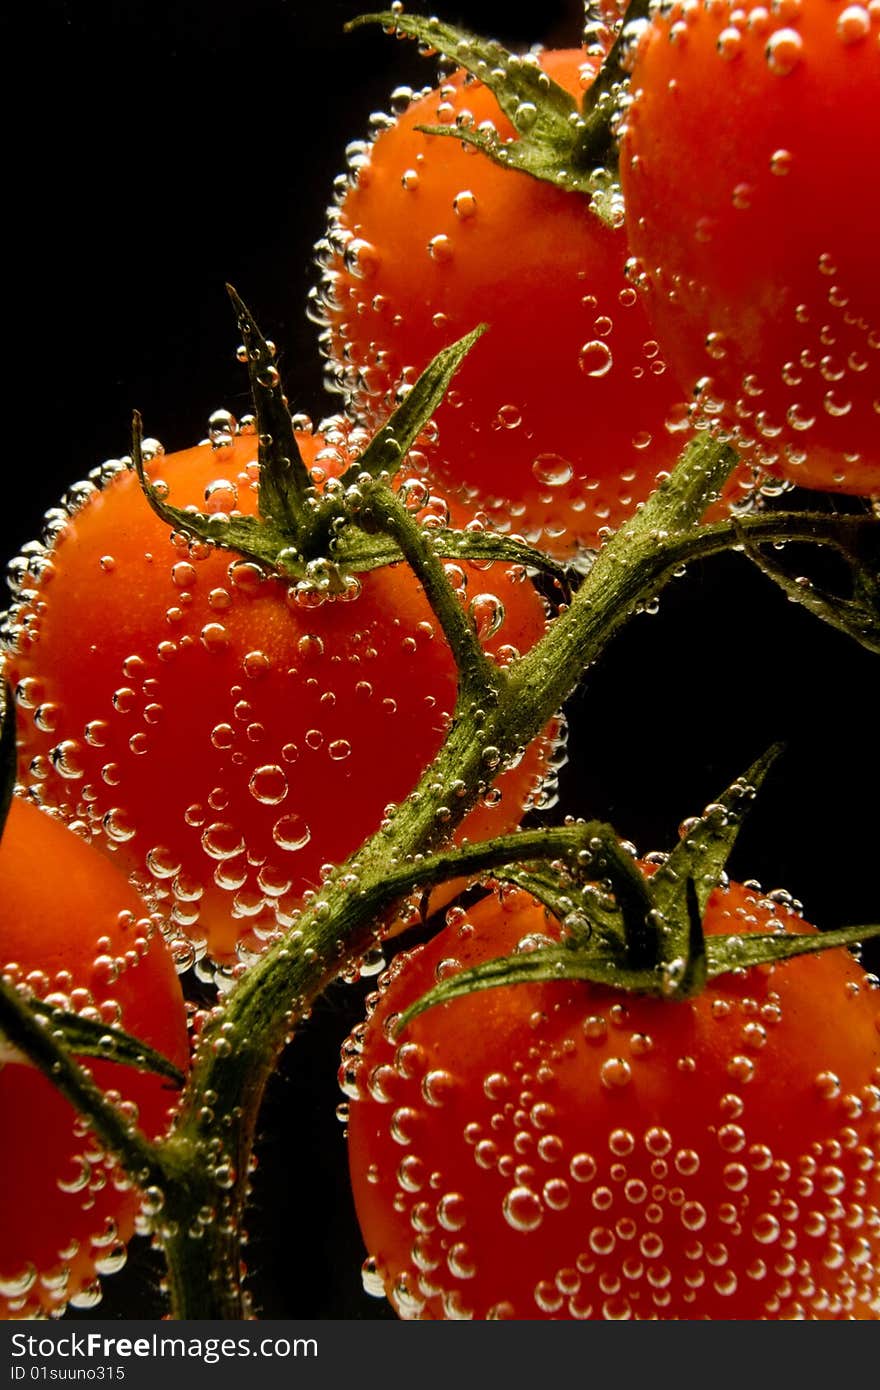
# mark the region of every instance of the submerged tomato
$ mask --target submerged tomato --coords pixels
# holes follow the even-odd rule
[[[13,800],[0,847],[0,970],[10,982],[26,984],[36,995],[62,1007],[119,1026],[185,1069],[188,1056],[185,1010],[179,982],[168,951],[142,903],[115,868],[47,814],[20,799]],[[0,1047],[0,1106],[7,1122],[0,1154],[0,1317],[14,1319],[59,1314],[68,1303],[90,1307],[99,1300],[98,1277],[122,1267],[141,1201],[133,1186],[51,1083],[20,1055]],[[117,1063],[87,1062],[98,1084],[121,1095],[129,1112],[151,1137],[164,1130],[175,1095],[167,1081]]]
[[[349,184],[332,214],[328,237],[317,249],[324,277],[316,305],[332,380],[358,415],[375,425],[388,415],[398,383],[412,381],[441,348],[486,321],[490,329],[473,348],[435,417],[437,442],[429,463],[444,485],[475,501],[497,525],[561,555],[599,544],[603,528],[618,526],[655,487],[659,473],[671,467],[687,437],[683,394],[669,371],[624,267],[629,253],[623,229],[609,229],[588,211],[585,197],[503,168],[448,137],[423,135],[417,125],[493,122],[502,139],[513,133],[490,91],[460,73],[417,101],[351,158]],[[542,53],[541,66],[580,100],[596,69],[583,50]]]
[[[880,17],[875,6],[850,5],[844,0],[808,0],[771,6],[714,0],[706,5],[671,5],[658,8],[638,47],[632,74],[632,99],[621,147],[621,174],[631,246],[641,265],[645,303],[667,360],[688,390],[699,389],[707,419],[720,417],[759,464],[805,486],[866,495],[880,489],[880,290],[873,237],[865,232],[880,221]]]
[[[343,1053],[341,1083],[349,1099],[348,1134],[352,1189],[370,1262],[368,1283],[385,1292],[401,1317],[424,1319],[876,1319],[880,1314],[880,1212],[876,1174],[880,1145],[880,994],[850,954],[841,950],[718,978],[694,1000],[672,1003],[575,982],[508,986],[458,999],[423,1013],[396,1039],[393,1020],[443,977],[559,934],[540,906],[522,892],[487,899],[424,946],[396,959]],[[710,898],[705,921],[708,933],[808,928],[788,910],[736,884]]]
[[[20,776],[33,793],[114,857],[195,948],[223,962],[250,959],[272,933],[291,924],[306,892],[320,886],[323,866],[343,861],[380,823],[387,805],[404,799],[440,746],[454,705],[456,678],[454,662],[418,582],[403,563],[364,574],[356,598],[312,605],[285,582],[211,545],[173,537],[147,505],[134,474],[123,470],[75,513],[31,571],[19,577],[21,591],[6,668],[20,708]],[[502,663],[531,646],[546,625],[543,602],[518,569],[453,565],[452,576],[493,657]],[[153,460],[150,471],[169,485],[171,503],[255,511],[256,437],[242,434],[218,449],[205,446]],[[463,824],[472,839],[513,828],[541,788],[550,744],[539,738]],[[308,463],[331,473],[349,460],[306,433],[299,440]]]

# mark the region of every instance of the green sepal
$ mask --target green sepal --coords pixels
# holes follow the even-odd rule
[[[649,977],[653,972],[628,970],[618,958],[562,945],[529,951],[488,961],[446,979],[429,991],[402,1013],[397,1025],[397,1033],[402,1032],[414,1018],[436,1006],[487,989],[513,985],[547,983],[569,980],[583,981],[636,992],[659,992],[655,980],[653,989]]]
[[[337,483],[343,487],[354,486],[363,473],[375,480],[383,477],[390,479],[396,476],[406,456],[442,402],[453,376],[473,346],[487,329],[488,325],[481,325],[440,351],[423,371],[382,428],[378,430],[359,458],[342,473]]]
[[[700,914],[704,913],[711,893],[723,883],[726,866],[744,819],[768,774],[782,751],[782,744],[774,744],[739,778],[735,780],[703,814],[688,825],[682,837],[665,861],[649,880],[649,891],[655,910],[666,920],[673,931],[677,922],[685,929],[687,882],[693,881]]]
[[[520,136],[560,145],[571,144],[572,123],[578,114],[578,106],[571,94],[542,71],[537,63],[512,52],[495,40],[488,40],[437,19],[403,13],[383,12],[356,17],[345,26],[347,31],[369,24],[379,24],[423,43],[466,70],[492,92],[504,114]]]
[[[360,16],[345,26],[348,31],[367,24],[381,24],[385,29],[416,39],[466,70],[491,91],[519,138],[505,141],[491,132],[462,126],[421,125],[415,128],[426,134],[456,139],[472,146],[498,164],[571,191],[594,197],[593,208],[606,221],[613,220],[607,195],[611,187],[611,176],[584,147],[589,127],[573,95],[546,74],[532,56],[515,54],[496,41],[484,39],[433,17],[385,12]],[[589,93],[584,106],[589,107]]]
[[[801,955],[817,953],[837,947],[851,947],[880,936],[880,924],[852,926],[814,933],[733,935],[712,936],[706,939],[707,963],[707,978],[712,979],[724,973],[785,960]]]
[[[29,1042],[20,1026],[19,1011],[23,1006],[42,1024],[53,1040],[75,1056],[98,1058],[163,1077],[178,1086],[183,1085],[185,1078],[182,1072],[158,1051],[117,1027],[104,1025],[94,1020],[49,1005],[37,999],[23,999],[13,987],[0,978],[0,1040],[8,1042],[25,1058],[29,1058]]]
[[[399,549],[388,537],[370,535],[350,523],[342,494],[363,478],[393,477],[442,400],[456,370],[487,327],[483,324],[439,352],[356,462],[344,471],[331,493],[320,500],[314,489],[306,500],[287,456],[296,445],[290,417],[284,398],[257,385],[254,389],[259,431],[271,424],[286,440],[283,457],[269,460],[270,482],[263,490],[264,451],[275,452],[260,442],[260,517],[212,515],[191,507],[180,508],[167,501],[147,475],[143,456],[141,416],[134,411],[132,426],[132,462],[147,501],[158,517],[169,527],[198,537],[294,582],[310,579],[310,566],[315,560],[330,559],[341,572],[352,574],[371,570],[402,559]],[[566,571],[537,550],[491,533],[452,532],[444,529],[444,536],[436,539],[435,550],[458,558],[507,559],[550,572],[561,581]],[[269,398],[271,417],[260,418],[260,393]],[[256,325],[244,337],[253,345]]]
[[[134,412],[132,427],[132,462],[145,497],[155,514],[170,528],[196,536],[210,543],[236,552],[242,557],[291,577],[299,577],[304,571],[304,565],[284,563],[284,552],[293,552],[291,540],[270,521],[248,516],[237,517],[215,516],[190,508],[180,508],[167,502],[146,473],[142,445],[142,424],[139,412]]]
[[[578,980],[626,993],[642,994],[672,1002],[688,999],[699,993],[706,982],[723,974],[838,947],[851,946],[880,935],[880,925],[857,926],[819,933],[728,935],[704,937],[701,925],[697,933],[692,920],[693,949],[690,960],[679,972],[675,960],[659,967],[635,970],[626,966],[617,953],[564,947],[542,948],[485,962],[442,981],[401,1014],[396,1030],[400,1034],[414,1018],[431,1008],[486,989],[512,985]],[[696,903],[695,889],[692,884],[692,904]]]
[[[314,489],[300,452],[287,403],[274,361],[275,353],[262,334],[252,315],[233,287],[227,284],[227,290],[237,317],[243,341],[256,420],[259,466],[258,508],[262,519],[274,522],[295,540],[307,529],[310,509],[306,497]]]

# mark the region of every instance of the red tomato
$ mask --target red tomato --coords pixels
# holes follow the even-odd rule
[[[189,1057],[185,1013],[179,981],[167,949],[138,897],[113,866],[49,816],[23,800],[14,799],[0,845],[0,969],[7,979],[27,984],[38,997],[127,1030],[183,1069]],[[90,1307],[100,1298],[99,1276],[119,1269],[125,1263],[125,1244],[133,1233],[140,1200],[130,1181],[51,1083],[19,1055],[1,1047],[0,1106],[6,1118],[5,1142],[0,1149],[0,1317],[14,1319],[59,1314],[69,1302]],[[117,1091],[147,1134],[154,1137],[164,1129],[176,1095],[166,1080],[114,1063],[90,1060],[86,1063],[103,1089]]]
[[[718,978],[691,1001],[672,1003],[575,982],[509,986],[455,1000],[423,1013],[396,1039],[392,1021],[443,977],[559,933],[538,904],[524,893],[486,899],[427,944],[396,959],[343,1053],[342,1086],[351,1099],[348,1126],[351,1175],[373,1291],[384,1289],[400,1317],[426,1319],[876,1319],[880,1314],[880,1238],[876,1170],[880,1141],[880,994],[849,953],[841,950]],[[790,928],[794,914],[736,884],[710,898],[706,926],[710,933]]]
[[[561,555],[600,544],[602,528],[618,526],[654,488],[659,472],[670,469],[687,437],[682,392],[672,379],[624,267],[629,253],[623,229],[611,230],[588,212],[584,197],[502,168],[452,139],[421,134],[416,125],[494,122],[502,138],[513,134],[489,90],[459,74],[418,100],[351,159],[350,185],[332,212],[328,239],[317,248],[325,272],[315,314],[326,325],[323,340],[332,378],[355,412],[375,426],[388,415],[398,382],[412,381],[439,349],[485,321],[490,327],[461,368],[435,418],[438,442],[429,462],[445,489],[454,488],[489,514],[494,525]],[[541,62],[551,76],[579,98],[596,70],[582,50],[543,53]]]
[[[179,931],[223,962],[250,958],[272,933],[291,924],[306,892],[320,886],[323,865],[342,862],[380,823],[387,804],[404,799],[439,748],[454,704],[457,673],[419,583],[403,563],[364,574],[357,598],[311,606],[300,603],[286,582],[209,545],[174,538],[147,505],[134,474],[125,470],[87,501],[59,533],[37,578],[26,578],[7,667],[21,709],[21,777],[34,793],[111,854]],[[543,602],[518,570],[454,565],[463,604],[470,604],[490,653],[500,662],[531,646],[546,625]],[[243,434],[217,450],[204,446],[154,460],[151,471],[169,484],[171,502],[255,511],[256,437]],[[475,838],[513,828],[540,789],[549,743],[539,739],[466,820],[464,833]],[[300,436],[309,463],[338,473],[341,454],[313,435]]]
[[[803,486],[867,495],[880,489],[880,287],[872,228],[880,219],[880,18],[876,8],[834,0],[790,0],[771,6],[711,0],[705,5],[676,4],[658,9],[638,48],[632,74],[632,99],[621,149],[621,175],[632,247],[640,265],[645,301],[666,358],[688,389],[699,389],[707,419],[718,414],[759,464]]]

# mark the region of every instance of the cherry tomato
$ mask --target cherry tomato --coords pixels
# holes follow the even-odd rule
[[[429,462],[445,490],[453,487],[488,514],[494,525],[561,555],[600,544],[603,528],[618,526],[653,489],[659,473],[670,468],[687,438],[683,394],[671,375],[624,268],[629,252],[623,228],[611,230],[590,213],[582,196],[503,168],[453,139],[422,134],[416,126],[493,121],[502,139],[513,133],[490,91],[459,73],[413,103],[369,145],[353,147],[348,185],[332,215],[327,239],[317,247],[324,278],[316,303],[331,379],[358,415],[375,425],[388,415],[398,384],[413,380],[439,349],[485,321],[490,329],[472,350],[435,417],[437,443]],[[583,50],[544,52],[539,61],[550,75],[580,99],[596,69]]]
[[[401,1317],[423,1319],[876,1319],[880,1314],[880,1249],[876,1173],[880,1132],[880,992],[848,952],[840,950],[716,978],[697,998],[673,1003],[576,982],[505,986],[454,1000],[424,1012],[397,1038],[393,1021],[438,981],[466,967],[559,937],[558,927],[532,898],[513,891],[464,913],[426,945],[396,958],[344,1049],[340,1081],[349,1098],[348,1141],[354,1199],[368,1252],[365,1281],[373,1292],[384,1291]],[[809,928],[788,909],[736,884],[711,896],[706,916],[707,933]]]
[[[454,705],[456,676],[453,658],[411,569],[401,563],[362,575],[356,597],[311,606],[313,598],[230,553],[171,534],[146,503],[134,473],[122,470],[65,522],[47,554],[24,576],[8,668],[21,711],[21,778],[37,797],[111,854],[194,948],[224,962],[249,961],[271,935],[292,924],[306,894],[320,886],[323,866],[343,861],[380,824],[387,805],[404,799],[439,748]],[[502,663],[531,646],[546,625],[543,601],[518,568],[453,565],[449,570],[493,657]],[[256,438],[242,433],[215,450],[208,445],[152,460],[150,470],[170,487],[170,502],[255,512]],[[540,738],[466,819],[464,833],[474,838],[515,828],[526,806],[539,796],[550,745]],[[303,432],[299,444],[319,477],[351,459],[320,436]]]
[[[139,898],[112,865],[49,815],[21,799],[13,800],[0,847],[0,967],[5,978],[64,1008],[127,1030],[184,1070],[188,1057],[186,1018],[180,984],[167,948]],[[130,1179],[118,1168],[64,1097],[20,1054],[0,1045],[0,1105],[6,1118],[6,1137],[0,1153],[0,1317],[13,1319],[59,1314],[69,1302],[84,1308],[100,1299],[99,1277],[122,1267],[141,1201]],[[117,1092],[133,1117],[152,1138],[164,1129],[176,1096],[168,1080],[117,1063],[88,1061],[93,1076],[103,1089]]]
[[[866,495],[880,489],[880,289],[870,228],[880,219],[880,18],[875,7],[830,0],[807,0],[770,6],[712,0],[706,5],[672,5],[657,9],[637,48],[631,77],[632,101],[621,146],[621,175],[630,237],[648,309],[665,357],[688,390],[697,390],[706,421],[721,418],[750,457],[769,470],[804,486]]]

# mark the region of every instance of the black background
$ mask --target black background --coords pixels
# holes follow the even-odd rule
[[[209,413],[221,404],[239,414],[247,408],[245,375],[234,359],[237,330],[222,286],[231,280],[277,345],[290,407],[320,417],[336,404],[323,396],[314,329],[304,318],[312,255],[347,141],[366,137],[369,112],[385,108],[393,86],[428,82],[434,71],[413,49],[372,30],[344,36],[343,23],[359,11],[355,0],[66,0],[32,0],[7,41],[4,176],[6,200],[6,480],[1,546],[6,557],[39,532],[41,516],[68,485],[106,458],[127,452],[132,408],[171,451],[203,438]],[[743,559],[734,556],[696,569],[664,594],[659,616],[637,618],[618,639],[571,705],[570,761],[563,777],[562,810],[608,819],[643,851],[671,846],[679,820],[699,810],[771,742],[783,738],[787,750],[740,839],[732,867],[738,875],[789,888],[823,927],[876,919],[879,660],[795,607]],[[391,1316],[359,1287],[362,1252],[348,1197],[335,1077],[339,1043],[356,1017],[363,989],[339,989],[322,1000],[291,1050],[267,1101],[249,1256],[258,1308],[268,1318],[351,1318]],[[516,45],[577,43],[580,15],[576,0],[543,0],[532,11],[500,0],[449,0],[442,16]],[[127,1271],[107,1283],[102,1315],[152,1317],[159,1267],[137,1241]]]

